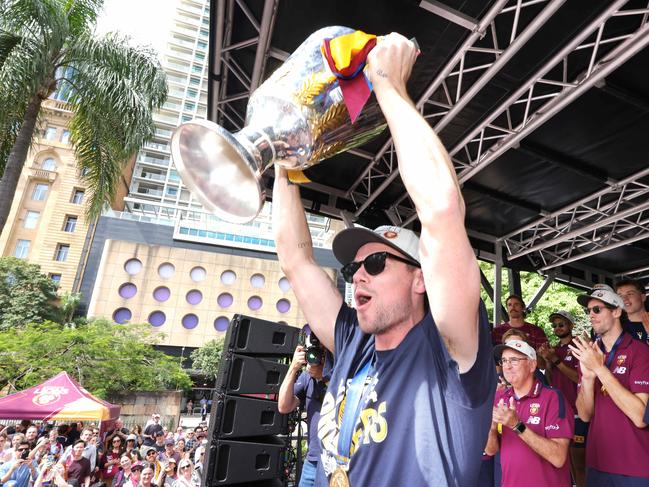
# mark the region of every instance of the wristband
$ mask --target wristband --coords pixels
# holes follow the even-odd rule
[[[523,422],[519,421],[512,429],[518,434],[520,435],[521,434],[526,430],[526,426]]]

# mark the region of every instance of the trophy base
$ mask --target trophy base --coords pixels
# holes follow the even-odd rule
[[[265,192],[259,171],[252,156],[245,150],[232,134],[215,123],[205,120],[193,120],[178,127],[172,135],[171,146],[173,161],[184,183],[207,209],[223,220],[233,223],[246,223],[254,219],[262,208],[265,198]]]

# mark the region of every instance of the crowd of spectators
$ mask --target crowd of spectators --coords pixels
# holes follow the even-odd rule
[[[202,474],[207,432],[205,422],[194,428],[178,427],[170,431],[160,423],[160,414],[154,414],[143,428],[137,425],[127,430],[121,420],[117,420],[109,431],[102,432],[95,423],[74,422],[69,424],[54,424],[44,421],[37,424],[25,420],[14,426],[0,426],[0,485],[8,487],[41,487],[45,486],[70,487],[150,487],[199,487]]]

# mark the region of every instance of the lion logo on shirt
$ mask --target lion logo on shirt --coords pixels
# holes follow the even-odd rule
[[[530,405],[529,412],[530,410],[530,415],[535,415],[539,412],[540,408],[540,404],[538,403],[531,403]]]
[[[619,366],[623,365],[627,357],[626,355],[618,355],[616,361],[617,361],[617,365]]]

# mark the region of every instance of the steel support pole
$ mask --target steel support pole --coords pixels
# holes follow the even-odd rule
[[[494,327],[501,323],[505,314],[502,309],[501,293],[502,283],[502,271],[503,263],[502,254],[503,248],[501,240],[498,240],[495,245],[495,258],[493,299],[494,311],[493,310],[494,324],[493,322]]]

